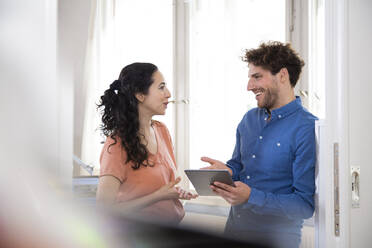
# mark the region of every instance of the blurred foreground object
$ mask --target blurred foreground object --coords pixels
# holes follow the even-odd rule
[[[78,205],[71,196],[69,189],[59,182],[53,174],[44,172],[36,169],[31,170],[19,169],[7,169],[0,181],[0,195],[3,201],[0,211],[0,238],[2,242],[2,247],[8,248],[45,247],[87,247],[91,248],[116,247],[225,247],[263,247],[230,239],[194,229],[164,224],[147,220],[128,218],[111,211]]]

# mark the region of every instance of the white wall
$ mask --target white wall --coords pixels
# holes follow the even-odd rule
[[[84,102],[85,94],[82,81],[83,81],[84,63],[88,34],[89,20],[92,0],[64,0],[58,2],[58,53],[59,83],[63,89],[64,99],[63,105],[74,111],[71,115],[64,114],[63,120],[73,131],[73,145],[71,145],[71,151],[79,157],[81,152],[81,142],[83,123]],[[80,168],[75,164],[73,174],[79,175]]]
[[[74,123],[81,115],[82,104],[78,104],[74,119],[74,103],[80,101],[82,93],[81,85],[89,19],[91,1],[87,0],[74,1],[70,0],[59,1],[55,0],[0,0],[0,28],[1,32],[0,47],[0,101],[1,123],[0,135],[3,139],[0,143],[1,149],[1,165],[10,168],[21,166],[45,168],[62,178],[67,184],[71,183],[73,144],[79,144],[81,133],[81,122]],[[74,140],[73,132],[74,126],[77,131]],[[78,92],[74,100],[74,92]]]
[[[0,28],[1,32],[0,47],[0,103],[1,123],[0,134],[1,166],[5,171],[14,169],[18,167],[36,168],[45,167],[49,170],[60,171],[62,167],[60,156],[60,150],[65,144],[61,144],[60,135],[64,127],[60,125],[60,101],[61,97],[56,79],[56,10],[56,1],[50,0],[17,0],[9,1],[1,0],[0,5]]]
[[[348,43],[348,64],[349,70],[348,74],[349,94],[349,127],[350,151],[349,155],[350,162],[350,166],[360,166],[361,173],[360,180],[360,187],[361,193],[360,204],[360,208],[352,208],[350,212],[350,239],[351,247],[355,248],[370,247],[372,239],[370,232],[370,226],[372,222],[372,162],[371,158],[372,150],[372,133],[371,129],[372,117],[372,104],[371,100],[372,88],[372,79],[371,75],[372,67],[372,30],[371,26],[372,20],[372,1],[368,0],[349,0],[348,16],[349,20],[348,25],[349,38]]]

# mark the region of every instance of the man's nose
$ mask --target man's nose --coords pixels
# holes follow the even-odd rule
[[[247,87],[247,91],[251,91],[254,87],[252,80],[253,79],[249,79],[248,82]]]

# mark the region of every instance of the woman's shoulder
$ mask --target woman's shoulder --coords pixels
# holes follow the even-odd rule
[[[116,136],[115,137],[111,136],[108,136],[104,142],[104,146],[111,146],[109,147],[114,146],[119,148],[120,147],[121,149],[121,141],[120,137]]]
[[[126,153],[122,146],[120,137],[107,137],[104,144],[100,157],[100,176],[106,175],[110,175],[118,178],[120,182],[124,182],[126,177],[126,171],[127,166],[123,166],[126,164]]]
[[[102,151],[100,157],[100,161],[101,163],[105,160],[120,162],[120,163],[125,162],[127,158],[127,154],[123,146],[120,138],[116,136],[112,137],[108,136],[105,141],[104,146],[103,144]]]
[[[151,120],[151,124],[154,126],[161,127],[165,127],[165,124],[157,120]]]
[[[171,138],[170,133],[168,129],[165,124],[161,122],[156,120],[152,120],[152,126],[156,129],[157,133],[160,133],[162,137],[167,137],[167,138],[171,143]]]
[[[123,149],[122,142],[120,138],[121,137],[115,136],[116,137],[108,136],[105,141],[103,147],[101,157],[104,153],[105,154],[116,156],[121,156],[119,157],[126,156],[126,154],[125,149]]]
[[[161,122],[156,120],[152,120],[151,125],[152,123],[152,126],[159,130],[166,130],[168,133],[168,129],[165,124]]]

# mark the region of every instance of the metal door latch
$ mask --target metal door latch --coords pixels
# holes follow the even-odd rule
[[[360,167],[358,166],[351,166],[351,192],[352,208],[358,208],[360,207],[359,203],[360,199]]]

